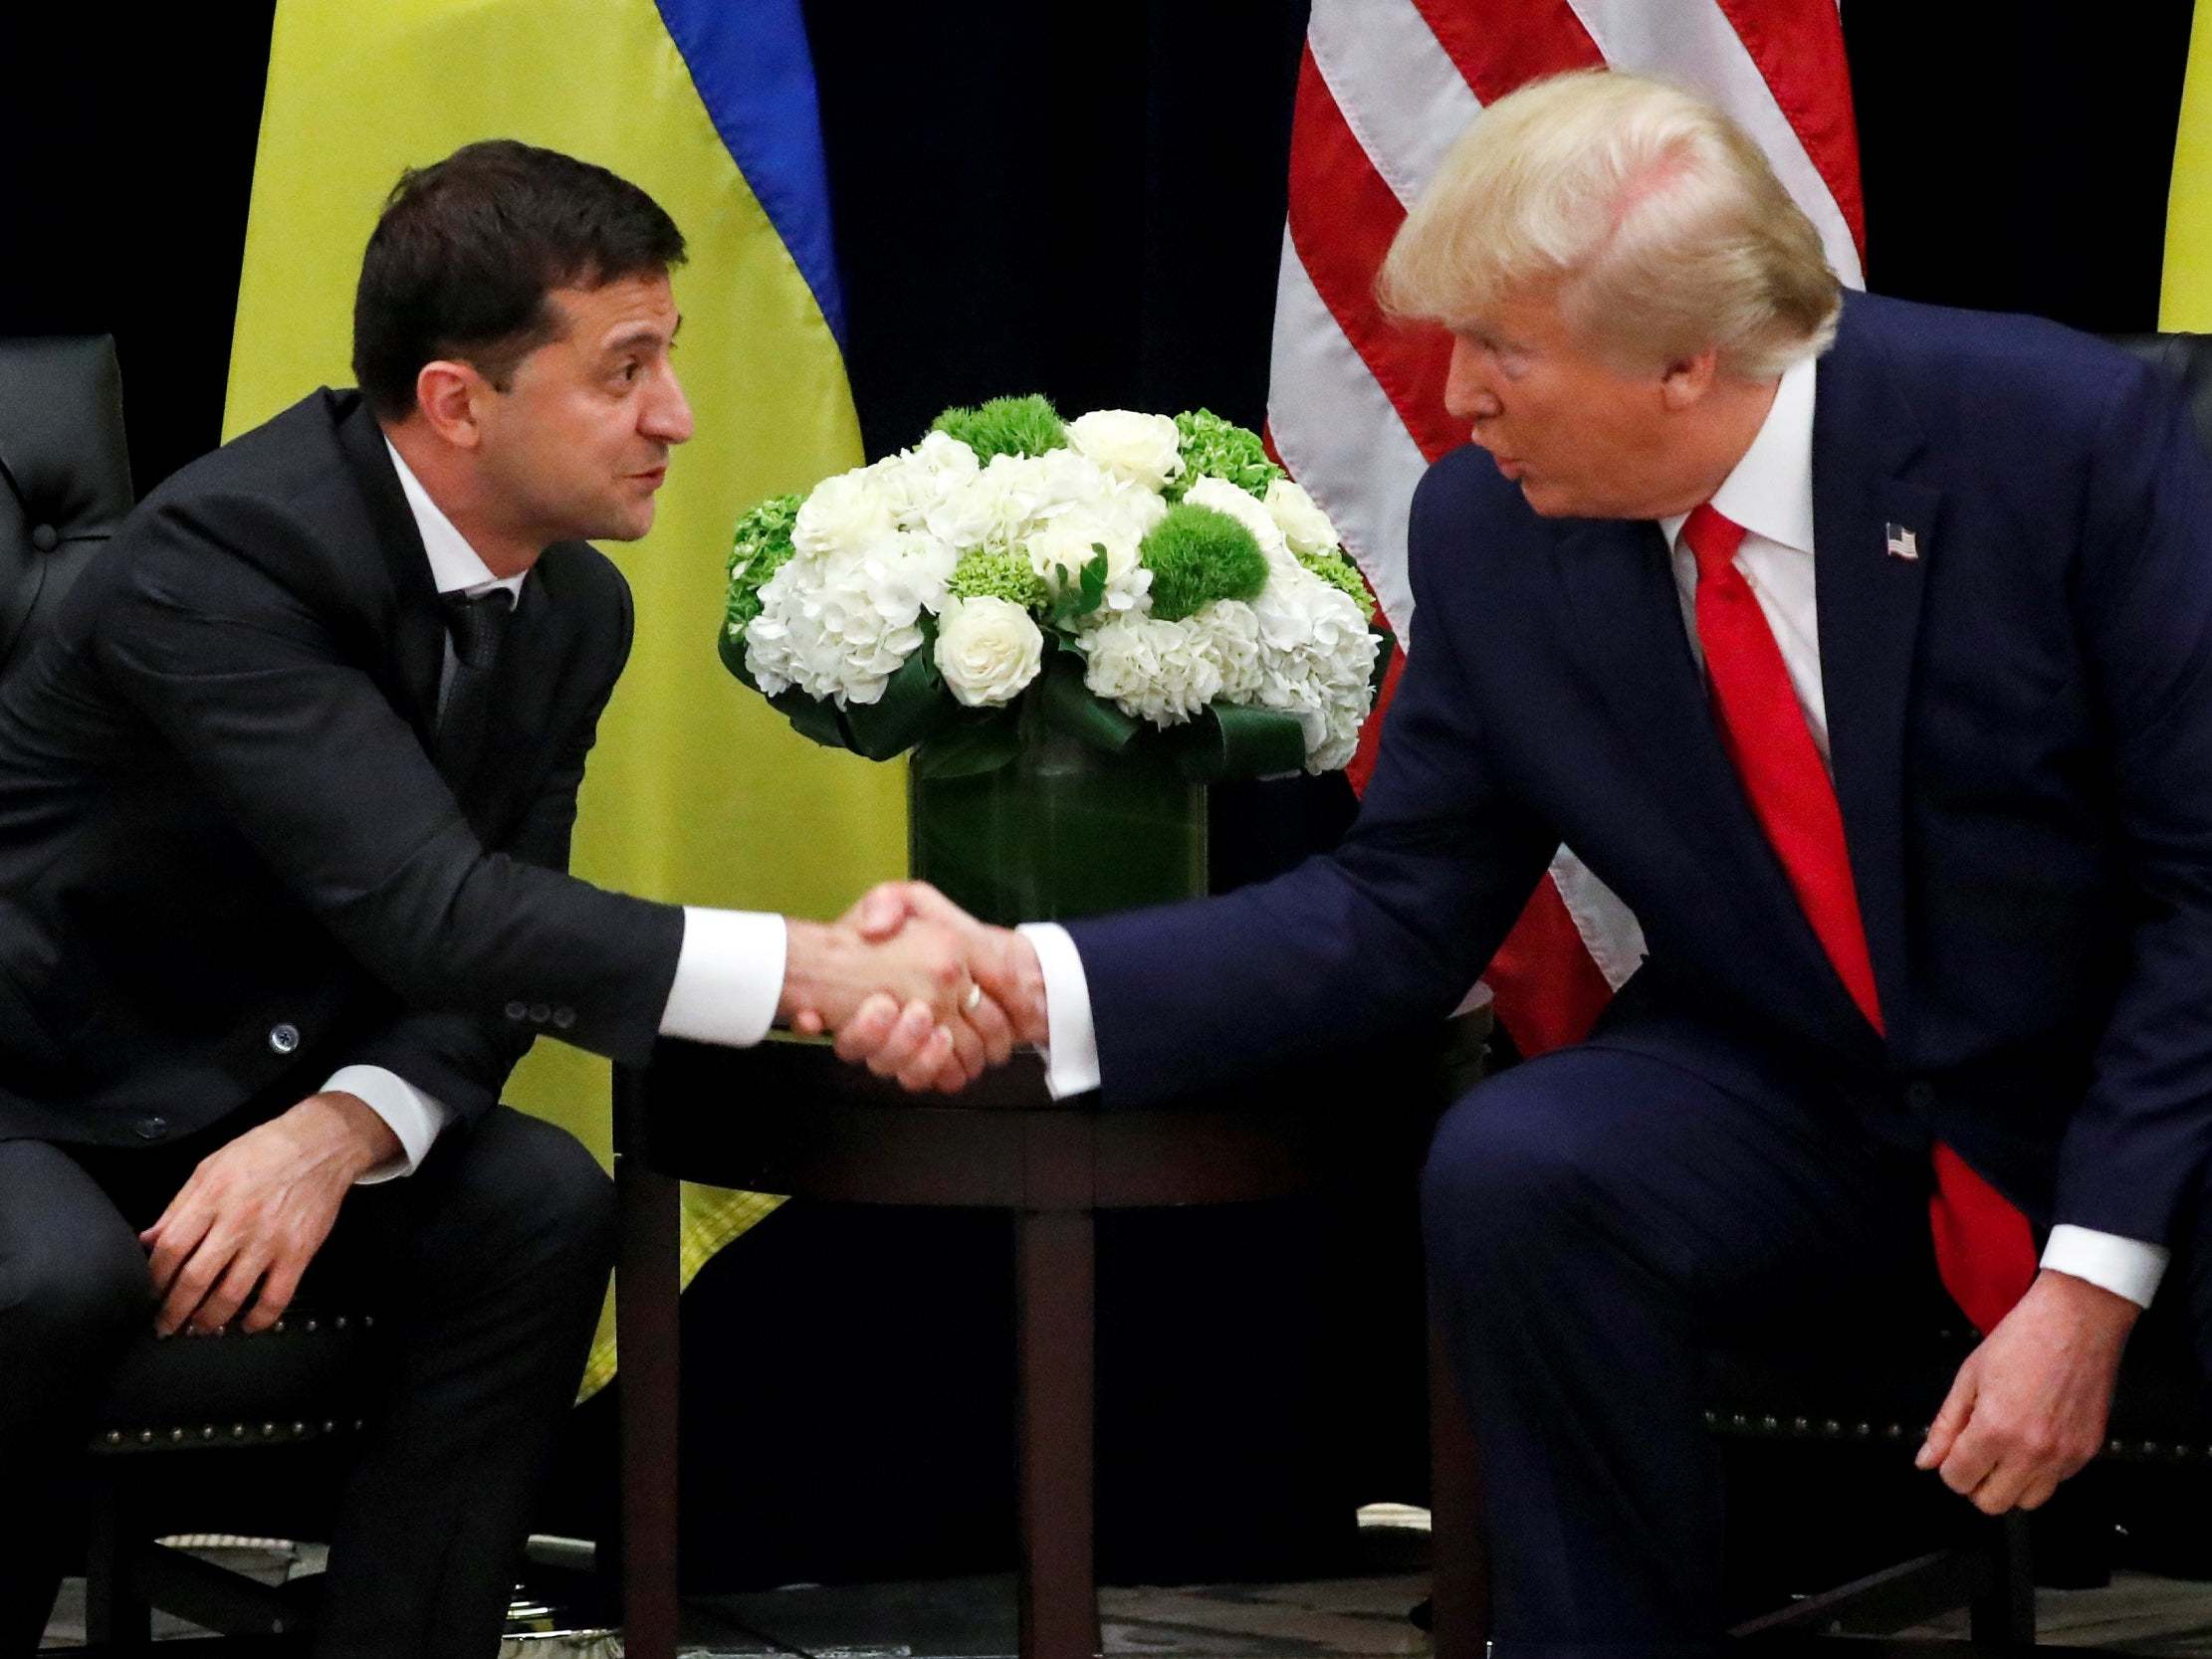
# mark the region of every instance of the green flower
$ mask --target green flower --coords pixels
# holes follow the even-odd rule
[[[1174,622],[1188,617],[1216,599],[1249,600],[1257,595],[1266,582],[1267,561],[1251,531],[1228,515],[1211,509],[1186,503],[1174,507],[1146,536],[1140,547],[1140,562],[1152,572],[1151,615]]]
[[[960,559],[947,583],[948,595],[965,600],[980,597],[997,597],[1039,613],[1051,602],[1047,585],[1031,566],[1025,554],[1013,551],[992,551],[980,549],[968,552]]]
[[[734,532],[732,549],[725,565],[728,584],[726,623],[732,638],[740,636],[763,609],[758,591],[792,554],[791,530],[804,496],[793,494],[765,500],[740,518]]]
[[[1163,492],[1171,502],[1178,501],[1199,478],[1211,476],[1222,479],[1262,500],[1270,483],[1288,475],[1268,461],[1259,437],[1251,431],[1202,409],[1175,416],[1185,470]]]
[[[968,444],[985,466],[996,454],[1036,457],[1068,445],[1066,427],[1048,400],[1039,394],[1022,397],[1002,397],[988,401],[979,408],[957,407],[947,409],[933,422],[931,430],[943,432]]]
[[[1372,618],[1375,603],[1360,572],[1348,559],[1334,554],[1314,554],[1294,553],[1298,563],[1315,576],[1346,593],[1359,605],[1362,615]]]

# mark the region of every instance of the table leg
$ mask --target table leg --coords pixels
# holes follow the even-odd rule
[[[1478,1659],[1487,1650],[1490,1614],[1485,1531],[1481,1512],[1479,1467],[1469,1420],[1439,1339],[1432,1327],[1430,1343],[1430,1406],[1432,1454],[1432,1617],[1435,1659]]]
[[[620,1224],[616,1292],[617,1338],[620,1371],[621,1491],[623,1538],[624,1652],[632,1659],[675,1659],[678,1621],[677,1535],[679,1217],[679,1181],[652,1170],[635,1154],[615,1160]]]
[[[1095,1235],[1093,1216],[1087,1211],[1019,1214],[1016,1218],[1019,1505],[1019,1652],[1023,1659],[1093,1659],[1100,1647],[1094,1567],[1093,1519]]]

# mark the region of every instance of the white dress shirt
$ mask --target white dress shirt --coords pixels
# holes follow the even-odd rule
[[[1824,765],[1832,767],[1817,631],[1812,462],[1816,366],[1808,359],[1782,374],[1771,408],[1751,446],[1711,499],[1714,510],[1746,530],[1733,562],[1751,588],[1777,642],[1794,692]],[[1100,1074],[1087,982],[1071,937],[1055,924],[1034,924],[1020,930],[1037,947],[1045,984],[1049,1033],[1048,1084],[1055,1098],[1098,1087]],[[2078,1277],[2147,1308],[2171,1257],[2165,1246],[2062,1223],[2052,1229],[2040,1265]],[[1686,515],[1662,519],[1690,649],[1703,667],[1694,614],[1696,557],[1678,536]]]
[[[665,1035],[742,1047],[760,1041],[772,1025],[783,980],[786,940],[783,919],[778,915],[686,907],[684,934],[674,979],[658,1030]],[[401,1156],[362,1175],[362,1185],[412,1173],[454,1113],[443,1103],[382,1066],[351,1065],[334,1072],[323,1089],[353,1094],[385,1121],[402,1144]],[[497,578],[422,486],[387,439],[387,449],[422,538],[437,592],[472,596],[500,586],[519,599],[529,573]],[[441,704],[456,658],[448,637],[440,691]]]

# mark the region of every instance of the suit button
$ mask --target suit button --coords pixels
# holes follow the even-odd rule
[[[159,1139],[168,1128],[168,1119],[158,1115],[150,1115],[137,1120],[133,1127],[134,1132],[139,1139],[150,1141]]]
[[[504,1011],[507,1018],[514,1021],[522,1021],[528,1016],[528,1009],[525,1004],[520,1001],[510,1001],[505,1007]]]
[[[529,1017],[533,1022],[543,1024],[549,1021],[552,1011],[550,1005],[541,1003],[532,1005],[529,1010]]]
[[[1935,1104],[1936,1092],[1933,1085],[1923,1080],[1916,1080],[1908,1085],[1904,1093],[1905,1102],[1908,1108],[1915,1113],[1924,1115],[1932,1110]]]
[[[574,1023],[576,1017],[573,1009],[565,1006],[559,1006],[553,1009],[552,1022],[556,1028],[564,1030],[570,1028]]]
[[[290,1055],[298,1049],[302,1037],[297,1027],[289,1023],[280,1023],[272,1027],[268,1035],[268,1044],[272,1051],[279,1055]]]

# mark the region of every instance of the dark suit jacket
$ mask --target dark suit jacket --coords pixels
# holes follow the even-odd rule
[[[1414,644],[1362,815],[1343,849],[1277,881],[1196,907],[1074,925],[1093,997],[1107,1100],[1157,1098],[1348,1035],[1441,1014],[1491,954],[1562,838],[1638,912],[1651,952],[1595,1036],[1677,1058],[1722,1081],[1828,1097],[1888,1139],[1947,1139],[2041,1222],[2058,1220],[2164,1243],[2203,1180],[2212,1142],[2212,475],[2173,386],[2128,356],[2051,324],[1853,296],[1818,373],[1813,457],[1819,642],[1838,790],[1888,1040],[1858,1015],[1802,916],[1716,737],[1654,523],[1538,518],[1478,450],[1447,455],[1424,479],[1411,518]],[[1887,551],[1888,524],[1915,531],[1917,560]]]
[[[488,758],[458,801],[429,754],[446,636],[425,553],[376,423],[356,393],[324,390],[175,476],[145,501],[74,587],[50,631],[0,690],[0,1135],[116,1143],[166,1141],[256,1100],[288,1106],[345,1063],[384,1065],[468,1117],[484,1111],[539,1030],[625,1060],[648,1053],[673,973],[683,922],[677,909],[599,891],[562,873],[587,749],[630,643],[627,584],[606,557],[582,542],[549,547],[526,584],[500,664]]]

